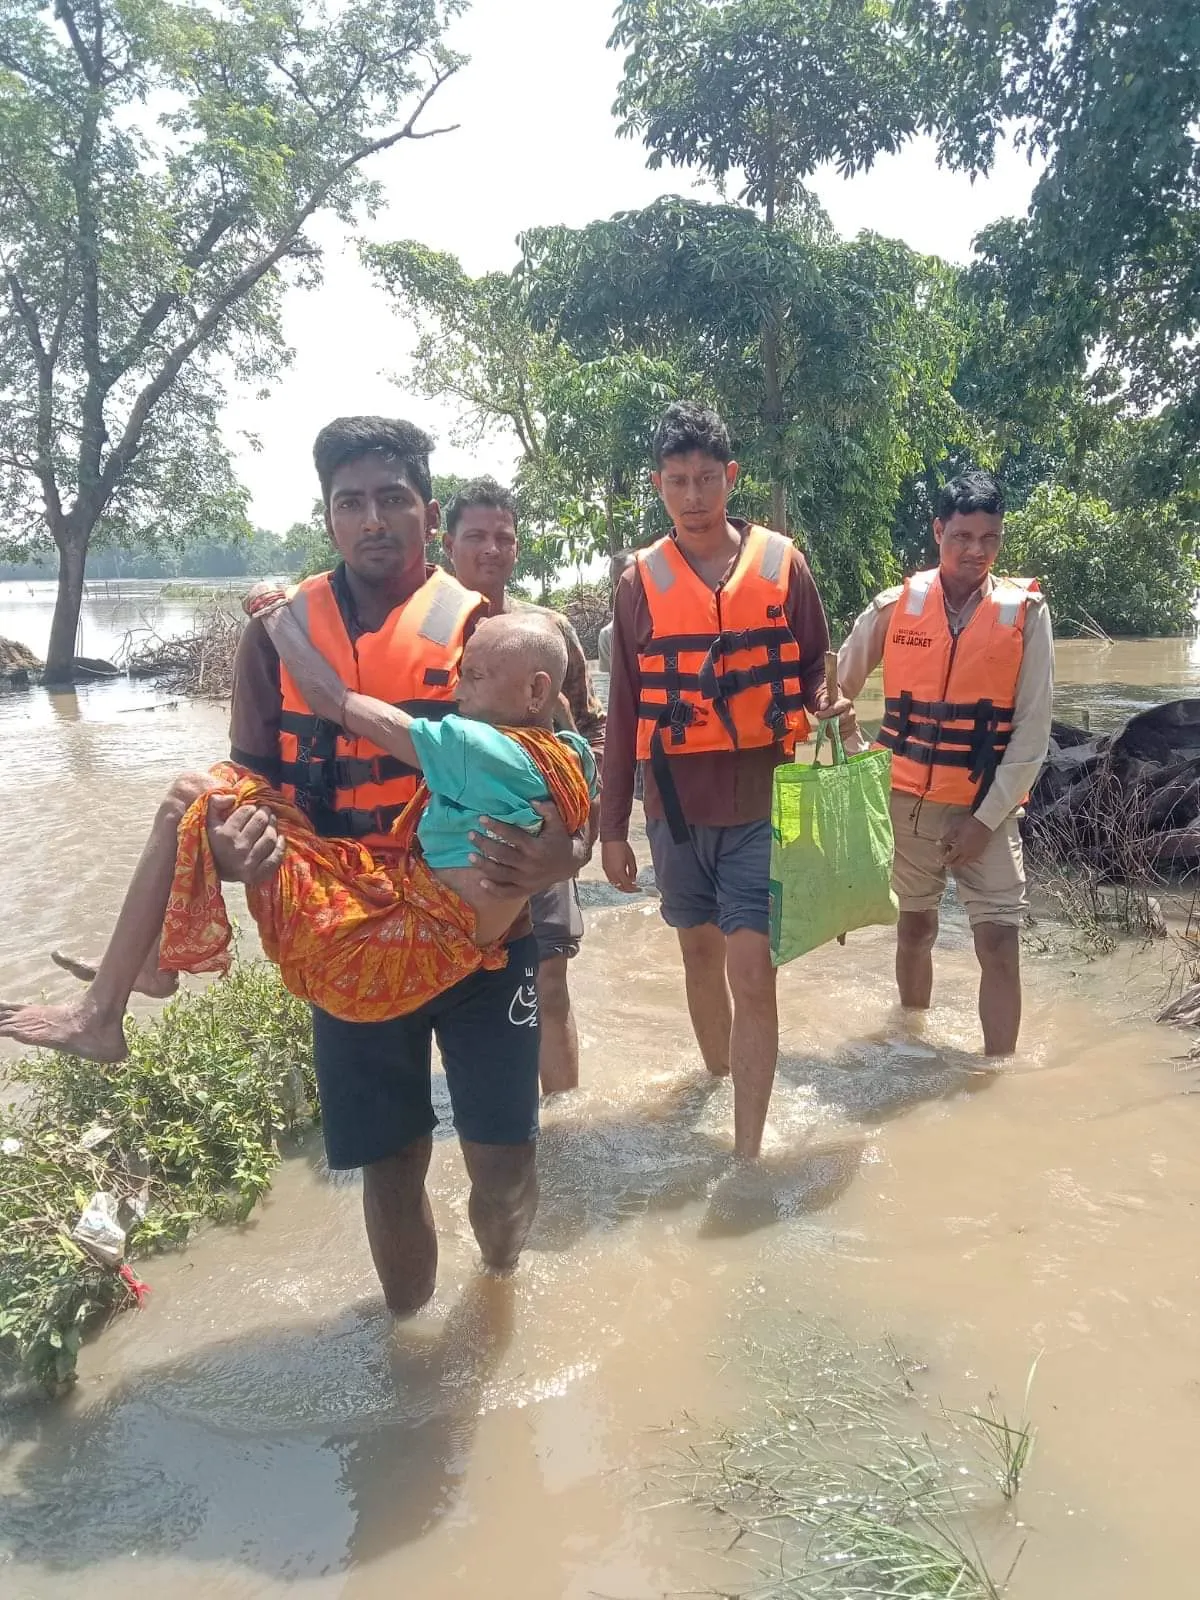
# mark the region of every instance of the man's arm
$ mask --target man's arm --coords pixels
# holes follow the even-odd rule
[[[575,730],[585,738],[598,762],[603,762],[606,728],[605,712],[593,689],[586,659],[578,634],[568,618],[561,617],[562,630],[567,649],[567,667],[563,685],[563,693],[569,706]]]
[[[1047,754],[1052,720],[1054,663],[1052,623],[1046,602],[1030,602],[1025,613],[1023,651],[1016,688],[1012,734],[990,789],[974,815],[988,830],[995,830],[1021,803],[1035,783]]]
[[[600,842],[621,842],[627,839],[634,789],[640,674],[636,633],[636,601],[641,580],[635,565],[627,570],[617,585],[613,621],[607,730],[601,807]]]
[[[812,573],[803,555],[796,551],[795,559],[791,560],[785,613],[788,627],[799,644],[801,655],[799,670],[804,701],[809,710],[821,715],[829,708],[825,677],[825,657],[830,645],[828,623]]]
[[[880,596],[879,601],[873,601],[856,620],[850,632],[838,651],[838,680],[843,693],[852,700],[858,698],[871,674],[881,664],[887,631],[895,606],[895,599],[886,602],[886,596]]]
[[[251,619],[247,623],[239,640],[234,662],[230,723],[230,760],[257,773],[274,786],[279,783],[280,761],[279,737],[282,708],[279,656],[261,620]]]
[[[282,704],[278,656],[262,623],[252,618],[243,630],[235,660],[230,725],[230,760],[265,777],[270,784],[277,786],[280,780],[279,734]],[[232,796],[221,795],[210,800],[208,831],[218,871],[224,879],[249,885],[268,880],[278,870],[285,846],[266,807],[234,806]]]

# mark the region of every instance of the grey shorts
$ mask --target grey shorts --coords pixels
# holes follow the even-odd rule
[[[668,925],[681,930],[714,923],[725,935],[744,929],[768,935],[771,828],[769,819],[729,827],[691,826],[687,843],[675,844],[666,820],[647,818],[646,829],[660,895],[662,916]]]
[[[584,927],[576,882],[572,879],[555,885],[530,898],[530,911],[533,923],[533,935],[537,943],[539,963],[555,956],[574,957],[578,954]]]

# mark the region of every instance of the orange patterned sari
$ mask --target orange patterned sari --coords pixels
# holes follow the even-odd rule
[[[368,849],[352,840],[318,836],[305,815],[258,776],[228,763],[212,769],[217,784],[192,805],[180,824],[175,873],[162,933],[160,967],[191,972],[227,971],[232,931],[207,831],[208,804],[214,794],[233,794],[239,804],[269,805],[287,844],[281,868],[269,882],[247,890],[247,900],[268,956],[279,965],[285,986],[294,994],[347,1021],[372,1022],[408,1014],[476,970],[504,968],[508,953],[502,941],[480,947],[474,942],[475,912],[425,866],[414,834],[429,793],[423,784],[394,827],[395,849]],[[591,799],[577,760],[553,734],[541,729],[504,729],[524,747],[544,776],[569,832],[578,832],[588,820]]]

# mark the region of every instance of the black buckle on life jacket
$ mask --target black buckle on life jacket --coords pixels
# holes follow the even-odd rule
[[[669,729],[671,743],[676,746],[686,743],[686,728],[698,720],[698,710],[696,706],[677,697],[672,697],[658,719],[660,728]]]
[[[1000,762],[997,746],[997,735],[999,719],[993,700],[983,699],[976,703],[971,743],[969,749],[970,757],[969,778],[980,786],[971,807],[973,813],[985,798],[995,778]]]
[[[311,731],[297,736],[297,756],[295,764],[303,780],[296,785],[298,793],[304,793],[319,801],[332,805],[336,789],[336,755],[338,738],[341,731],[337,723],[315,716],[311,723]]]
[[[907,752],[914,706],[914,698],[910,691],[903,690],[898,698],[896,713],[893,750],[895,754],[902,756]]]

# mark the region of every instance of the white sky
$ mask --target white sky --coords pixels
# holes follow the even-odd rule
[[[508,268],[516,262],[515,235],[532,225],[574,225],[647,204],[661,194],[696,191],[696,177],[688,170],[648,171],[640,143],[617,139],[611,108],[622,66],[619,55],[606,49],[613,0],[477,0],[455,29],[454,44],[472,60],[434,99],[425,126],[460,123],[459,131],[389,151],[370,170],[387,185],[389,203],[368,230],[373,239],[413,238],[458,255],[471,273]],[[317,430],[334,415],[357,412],[408,416],[438,439],[434,470],[509,472],[516,456],[512,442],[500,436],[467,453],[448,442],[454,412],[397,387],[387,375],[403,369],[411,332],[357,262],[354,244],[326,221],[315,234],[326,250],[325,282],[318,291],[290,291],[285,308],[285,331],[296,359],[266,401],[235,395],[226,422],[257,524],[278,531],[307,516],[316,492],[310,447]],[[1024,212],[1034,179],[1024,157],[1006,150],[990,178],[975,183],[938,169],[929,145],[918,142],[849,183],[830,172],[814,185],[840,233],[851,237],[864,228],[903,239],[914,248],[960,262],[970,258],[972,238],[994,218]],[[257,434],[262,449],[250,450],[245,434]]]

